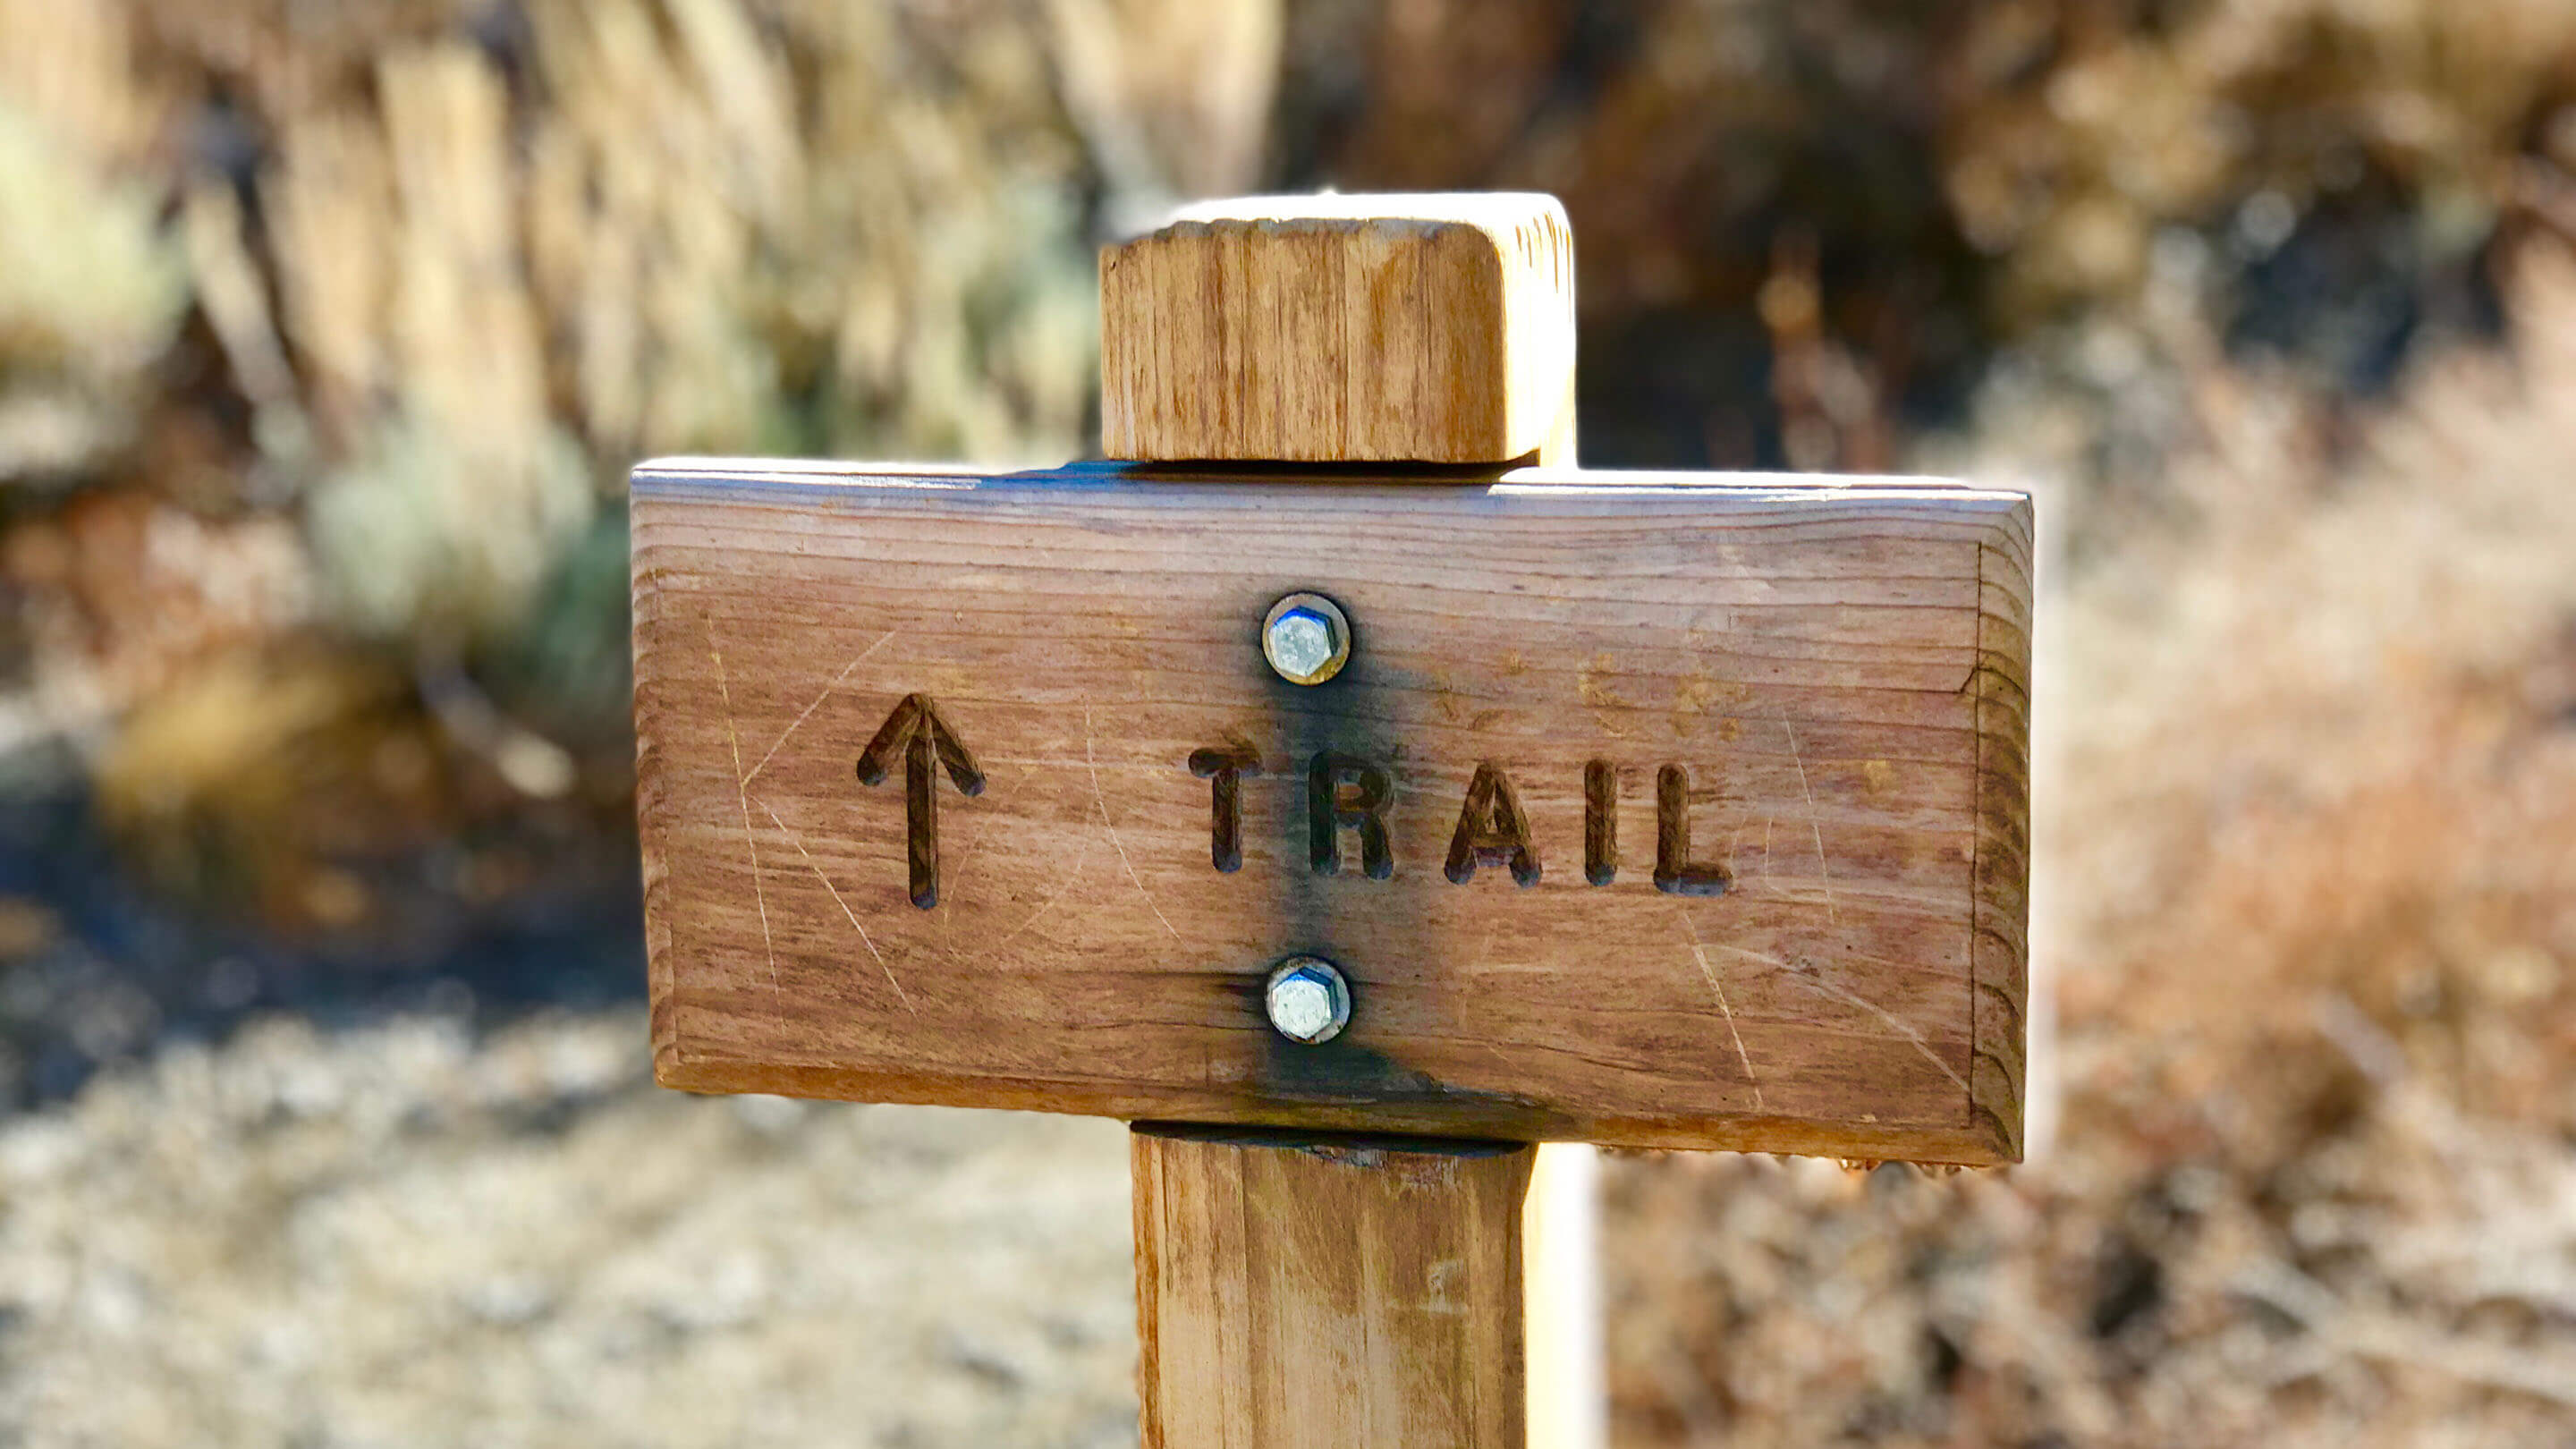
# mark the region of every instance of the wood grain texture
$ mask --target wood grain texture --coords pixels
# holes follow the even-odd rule
[[[1533,1146],[1398,1138],[1272,1137],[1238,1131],[1141,1125],[1131,1136],[1140,1337],[1139,1386],[1145,1449],[1333,1449],[1380,1445],[1419,1449],[1520,1449],[1524,1442],[1522,1214],[1536,1152]]]
[[[1102,249],[1102,451],[1117,459],[1572,464],[1573,458],[1574,280],[1571,229],[1554,197],[1524,193],[1262,196],[1195,205],[1152,234]]]
[[[1299,1127],[1994,1164],[2020,1151],[2030,515],[2023,496],[1907,481],[1510,472],[1469,487],[1335,479],[1267,489],[1110,465],[1016,475],[719,462],[647,464],[633,480],[636,684],[657,1072],[673,1086]],[[933,703],[986,785],[973,797],[939,774],[936,908],[912,905],[904,769],[863,785],[853,767],[907,698]],[[1386,775],[1388,874],[1367,874],[1360,830],[1340,829],[1340,874],[1312,869],[1309,764],[1320,755],[1355,758]],[[1356,644],[1341,677],[1310,689],[1282,683],[1261,662],[1256,628],[1275,597],[1305,587],[1348,610]],[[1300,951],[1336,961],[1355,997],[1351,1027],[1325,1046],[1293,1046],[1267,1028],[1259,994],[1270,965]],[[1521,887],[1500,843],[1458,884],[1446,870],[1477,773],[1508,777],[1513,812],[1490,791],[1478,839],[1525,822],[1539,878]],[[1205,750],[1255,762],[1234,780],[1236,870],[1218,869]],[[1684,773],[1688,857],[1659,890],[1659,778]],[[1615,829],[1587,819],[1606,787]]]

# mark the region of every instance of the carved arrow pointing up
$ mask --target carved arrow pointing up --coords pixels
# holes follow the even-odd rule
[[[969,798],[982,794],[986,781],[967,748],[938,714],[929,696],[914,692],[900,702],[859,757],[855,773],[862,784],[873,786],[883,781],[895,754],[901,750],[905,765],[910,900],[919,908],[932,909],[937,903],[937,815],[935,799],[935,768],[944,764],[955,787]]]

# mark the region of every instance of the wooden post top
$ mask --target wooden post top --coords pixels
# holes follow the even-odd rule
[[[1571,226],[1555,197],[1531,192],[1250,197],[1185,207],[1156,232],[1102,249],[1102,442],[1107,457],[1138,461],[1246,461],[1486,465],[1573,462],[1574,284]]]

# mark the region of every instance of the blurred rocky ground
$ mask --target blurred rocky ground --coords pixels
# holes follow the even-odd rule
[[[1731,1158],[1623,1159],[1609,1188],[1617,1426],[1622,1444],[2566,1444],[2576,1414],[2576,502],[2558,462],[2576,384],[2576,4],[2565,0],[1998,0],[1971,8],[1823,0],[341,0],[0,0],[0,1100],[0,1438],[31,1443],[1096,1443],[1130,1434],[1119,1139],[1081,1124],[674,1097],[644,1083],[626,706],[622,470],[664,450],[1059,460],[1092,443],[1093,247],[1179,197],[1261,188],[1538,187],[1564,197],[1580,240],[1583,456],[1590,464],[1956,470],[2042,494],[2053,621],[2042,661],[2038,939],[2059,1026],[2032,1084],[2044,1143],[2028,1168],[1968,1178]]]

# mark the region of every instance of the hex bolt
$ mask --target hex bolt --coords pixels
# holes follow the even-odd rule
[[[1320,1044],[1337,1036],[1350,1021],[1351,999],[1345,978],[1331,962],[1315,956],[1293,956],[1282,961],[1270,974],[1265,991],[1265,1008],[1272,1027],[1290,1040],[1309,1045]]]
[[[1263,622],[1262,649],[1267,662],[1282,678],[1299,685],[1318,685],[1336,676],[1348,660],[1351,648],[1350,622],[1337,604],[1320,594],[1300,591],[1286,595],[1273,604]]]

